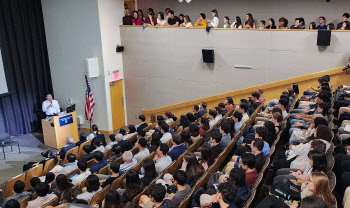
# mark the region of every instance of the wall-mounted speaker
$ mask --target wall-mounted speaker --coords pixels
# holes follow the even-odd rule
[[[331,30],[318,30],[317,45],[320,46],[330,46],[331,38]]]
[[[202,49],[203,62],[206,63],[214,63],[214,50],[212,49]]]
[[[88,78],[97,77],[99,77],[99,71],[98,58],[96,57],[91,57],[93,58],[89,58],[85,59],[87,60],[87,72]]]
[[[116,49],[116,52],[123,52],[124,50],[124,46],[120,46],[118,45]]]

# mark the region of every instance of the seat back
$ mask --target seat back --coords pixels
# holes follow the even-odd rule
[[[54,158],[53,158],[49,160],[45,163],[45,165],[43,169],[42,176],[44,176],[51,170],[55,167],[57,163],[56,162]]]
[[[85,187],[86,181],[88,179],[84,179],[81,183],[80,185],[80,189],[79,187],[80,191],[83,191],[81,190]]]
[[[112,148],[108,150],[103,153],[104,154],[104,158],[110,157],[112,153]]]
[[[99,192],[93,196],[92,200],[91,198],[90,206],[100,205],[98,206],[101,207],[103,199],[105,198],[105,195],[107,191],[110,187],[110,185],[107,186]]]
[[[83,143],[79,146],[78,154],[76,155],[77,157],[77,159],[79,159],[84,155],[83,151],[83,147],[86,145],[91,145],[92,140],[88,140],[90,141],[87,141]]]
[[[73,175],[76,174],[80,173],[80,170],[77,168],[75,169],[68,174],[68,178]]]
[[[30,189],[31,187],[30,180],[34,177],[38,177],[42,175],[43,168],[43,164],[41,164],[37,166],[29,170],[28,170],[25,181],[25,187],[24,191],[26,191]]]
[[[93,159],[89,160],[87,163],[87,167],[90,168],[95,164],[96,164],[95,160]]]
[[[54,199],[42,206],[41,207],[41,208],[45,208],[51,206],[57,206],[59,201],[58,197],[55,197]]]
[[[251,195],[250,196],[243,206],[243,208],[247,208],[250,207],[250,206],[252,203],[256,194],[256,189],[251,189]]]
[[[108,175],[108,165],[105,166],[98,171],[98,174],[107,175]]]
[[[67,151],[63,161],[63,165],[64,164],[68,163],[67,156],[70,152],[71,153],[77,155],[79,148],[80,147],[75,147]]]
[[[7,181],[5,189],[4,198],[5,198],[9,197],[13,195],[13,191],[14,189],[13,187],[15,183],[17,180],[24,181],[25,181],[25,173],[23,173],[19,175],[8,181]]]
[[[115,180],[113,182],[111,186],[111,190],[112,189],[122,188],[123,186],[123,181],[126,177],[126,176],[125,172],[122,176]]]
[[[20,208],[26,208],[28,204],[28,203],[30,200],[30,196],[28,196],[26,197],[19,202],[20,206]]]

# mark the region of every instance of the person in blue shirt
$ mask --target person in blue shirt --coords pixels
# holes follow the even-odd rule
[[[182,137],[178,134],[176,134],[172,136],[172,139],[173,145],[171,149],[168,153],[167,155],[171,157],[173,161],[178,159],[178,158],[181,154],[185,152],[186,148],[184,144],[182,142]]]
[[[324,16],[320,16],[319,19],[319,25],[315,28],[318,29],[322,29],[327,30],[326,20]]]
[[[102,152],[98,151],[97,151],[93,153],[94,157],[94,161],[97,163],[95,164],[91,167],[89,171],[93,174],[93,173],[97,173],[100,169],[107,165],[108,163],[107,161],[103,159],[104,156]]]

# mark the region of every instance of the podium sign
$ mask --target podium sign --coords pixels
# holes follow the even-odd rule
[[[51,118],[48,122],[44,119],[42,120],[42,124],[44,137],[44,141],[45,145],[52,147],[56,149],[59,149],[65,146],[66,146],[66,138],[68,137],[72,137],[76,143],[77,142],[79,141],[77,122],[76,113],[74,110],[74,112],[65,114],[63,115],[51,117]]]

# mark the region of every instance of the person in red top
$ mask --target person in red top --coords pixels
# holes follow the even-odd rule
[[[256,160],[255,155],[254,155],[250,153],[245,153],[247,154],[243,154],[241,158],[242,160],[242,167],[244,170],[246,175],[245,180],[245,182],[251,189],[255,182],[258,177],[258,173],[256,169],[255,168],[255,164]]]
[[[199,122],[200,127],[201,125],[201,129],[199,131],[200,136],[201,136],[207,131],[210,129],[209,122],[208,118],[202,117],[201,118]]]
[[[264,91],[262,88],[258,88],[257,92],[260,94],[258,95],[260,95],[258,100],[260,104],[266,99],[261,95],[265,92]]]
[[[149,26],[155,26],[157,23],[157,18],[155,16],[153,11],[150,11],[148,14],[148,16],[145,21],[144,24],[147,24]]]
[[[225,101],[225,105],[228,112],[234,108],[234,103],[232,97],[227,97]]]

